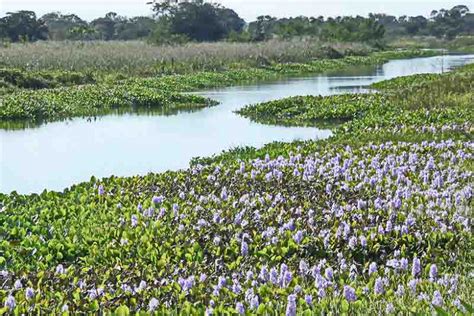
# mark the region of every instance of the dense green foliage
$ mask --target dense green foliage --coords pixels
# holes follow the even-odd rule
[[[34,72],[8,68],[2,69],[0,67],[0,84],[10,85],[16,88],[31,89],[53,88],[63,86],[89,84],[96,82],[91,73],[87,73],[67,71],[42,71]]]
[[[12,12],[8,12],[5,17],[0,18],[0,40],[6,38],[13,42],[17,42],[21,41],[26,42],[47,39],[47,27],[41,19],[37,19],[36,14],[31,11],[24,11]]]
[[[272,124],[295,125],[301,126],[310,125],[318,125],[330,122],[336,123],[351,120],[376,107],[384,107],[384,98],[376,94],[371,95],[349,94],[328,97],[318,96],[308,96],[292,97],[251,106],[247,106],[237,112],[240,114],[258,121]]]
[[[302,17],[277,19],[269,16],[261,16],[254,22],[250,23],[248,31],[252,40],[264,40],[269,39],[275,36],[282,38],[288,38],[306,36],[316,37],[322,40],[332,40],[348,42],[366,42],[382,40],[384,36],[385,31],[384,27],[372,18],[365,18],[360,16],[354,17],[345,17],[329,18],[325,21],[323,17],[317,18]]]
[[[190,40],[201,41],[216,41],[221,40],[227,37],[233,32],[238,33],[242,31],[245,24],[244,20],[240,18],[236,12],[230,9],[222,7],[216,4],[200,1],[188,2],[184,2],[174,5],[161,1],[155,1],[153,5],[153,10],[159,18],[158,23],[158,32],[154,34],[152,40],[158,43],[170,42],[175,36],[180,36]]]
[[[9,14],[0,20],[0,37],[13,42],[24,41],[33,41],[48,38],[52,40],[128,40],[147,39],[156,44],[177,44],[189,41],[217,41],[222,40],[247,42],[252,41],[263,41],[275,38],[284,39],[307,37],[324,41],[364,42],[379,46],[384,45],[384,40],[408,36],[433,36],[437,38],[451,40],[459,36],[474,34],[474,14],[469,13],[469,8],[464,5],[457,5],[450,9],[433,10],[430,17],[418,16],[405,16],[397,17],[385,14],[371,14],[367,17],[358,16],[318,17],[303,16],[279,19],[264,14],[248,24],[231,9],[205,1],[178,2],[174,1],[150,1],[155,14],[153,18],[144,16],[129,18],[121,16],[114,12],[109,12],[104,16],[88,22],[73,14],[62,14],[58,12],[51,12],[37,19],[35,13],[30,11],[21,11]]]
[[[197,108],[215,105],[214,102],[198,96],[178,94],[167,91],[161,91],[155,88],[133,83],[129,84],[109,85],[104,84],[98,85],[88,85],[80,87],[48,89],[37,91],[21,91],[6,96],[0,103],[0,119],[5,120],[44,120],[48,121],[68,118],[76,116],[85,116],[89,117],[111,113],[116,110],[131,111],[141,108],[159,109],[165,112]]]
[[[379,41],[387,37],[391,38],[405,36],[434,36],[438,38],[453,39],[460,35],[474,35],[474,14],[470,14],[468,6],[458,5],[448,10],[444,9],[433,11],[430,18],[419,16],[411,17],[405,16],[397,17],[385,14],[370,14],[368,18],[360,17],[350,17],[340,16],[335,18],[313,17],[276,18],[269,16],[260,16],[256,21],[249,23],[248,36],[242,38],[248,38],[256,40],[264,40],[274,37],[287,38],[307,36],[319,38],[323,40],[354,41],[362,41],[367,42]]]

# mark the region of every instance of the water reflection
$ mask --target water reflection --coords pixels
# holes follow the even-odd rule
[[[95,122],[103,116],[121,116],[126,114],[133,116],[169,116],[178,115],[184,113],[191,113],[200,111],[204,108],[192,105],[188,107],[182,106],[178,109],[157,108],[151,107],[135,107],[115,109],[105,112],[101,115],[70,118],[65,118],[54,121],[57,122],[61,122],[67,124],[75,120],[80,119],[89,122]],[[27,129],[38,128],[51,122],[40,120],[35,121],[19,120],[17,121],[8,121],[0,122],[0,129],[7,130],[23,130]]]

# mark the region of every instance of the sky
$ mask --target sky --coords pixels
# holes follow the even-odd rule
[[[428,16],[433,9],[450,8],[459,4],[466,4],[474,11],[474,0],[457,0],[453,1],[431,0],[285,0],[214,0],[223,5],[233,9],[242,17],[248,21],[254,20],[259,15],[270,15],[278,17],[286,17],[303,15],[308,16],[316,16],[361,15],[366,16],[369,12],[386,13],[397,16],[404,15],[421,15]],[[31,10],[36,12],[38,16],[54,11],[59,11],[63,13],[74,13],[84,19],[89,20],[102,16],[111,11],[127,17],[151,14],[150,5],[145,4],[152,0],[0,0],[0,17],[11,11],[26,10]]]

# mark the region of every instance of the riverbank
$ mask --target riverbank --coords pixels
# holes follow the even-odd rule
[[[117,109],[132,112],[136,107],[147,108],[174,109],[178,102],[181,109],[201,107],[214,104],[210,101],[197,97],[193,98],[178,95],[178,93],[207,88],[229,86],[238,84],[272,80],[286,76],[305,75],[337,70],[350,66],[363,65],[378,65],[392,59],[406,58],[436,55],[435,51],[394,51],[388,52],[373,53],[368,56],[351,56],[338,59],[326,59],[316,60],[306,63],[283,63],[271,64],[257,68],[247,68],[218,72],[200,72],[183,75],[174,75],[151,78],[134,78],[117,81],[86,85],[66,87],[55,89],[24,90],[7,94],[0,102],[0,119],[4,121],[14,120],[45,121],[52,121],[65,119],[78,116],[87,117],[107,114]],[[176,102],[176,99],[185,100]]]
[[[7,312],[13,305],[17,313],[36,311],[55,314],[63,311],[93,313],[113,311],[124,314],[138,312],[202,314],[206,311],[216,313],[283,313],[289,309],[304,313],[364,314],[425,313],[452,314],[470,312],[472,245],[472,161],[474,153],[472,142],[472,87],[474,68],[471,64],[448,74],[406,77],[375,84],[380,94],[324,97],[300,97],[260,104],[241,111],[265,123],[264,118],[274,117],[278,123],[313,125],[320,119],[342,119],[346,122],[335,129],[335,136],[327,140],[271,144],[259,149],[241,148],[212,158],[195,160],[192,167],[181,171],[132,177],[113,177],[81,183],[61,192],[47,192],[37,195],[0,194],[3,241],[0,245],[0,263],[3,267],[0,298]]]

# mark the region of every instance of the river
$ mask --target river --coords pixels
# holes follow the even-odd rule
[[[191,158],[198,156],[209,156],[237,146],[261,146],[269,142],[328,138],[332,131],[325,129],[294,127],[270,126],[252,122],[232,112],[246,105],[298,95],[327,95],[351,92],[365,92],[371,83],[395,77],[423,73],[438,73],[474,61],[474,55],[451,55],[390,61],[384,65],[369,67],[353,67],[342,72],[322,74],[309,77],[293,78],[254,85],[229,87],[196,92],[221,102],[218,106],[169,116],[145,114],[108,115],[92,120],[80,118],[59,122],[47,123],[37,127],[13,130],[0,129],[0,192],[38,193],[45,189],[52,190],[61,190],[75,183],[89,180],[92,175],[97,177],[126,176],[186,168]]]

